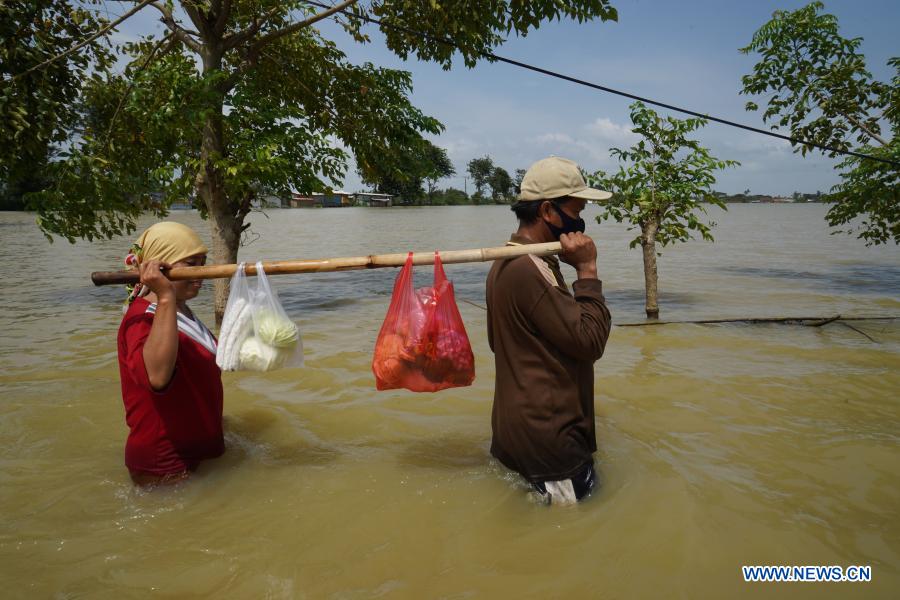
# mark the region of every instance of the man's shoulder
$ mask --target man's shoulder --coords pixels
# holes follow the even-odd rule
[[[504,285],[538,285],[542,287],[558,285],[556,278],[549,264],[540,257],[533,255],[523,255],[517,257],[495,262],[491,270],[492,277]]]

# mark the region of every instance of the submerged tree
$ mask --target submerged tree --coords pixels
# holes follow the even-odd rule
[[[360,169],[359,173],[363,182],[373,186],[376,192],[394,195],[405,204],[422,204],[426,193],[422,186],[428,184],[427,198],[431,204],[436,181],[455,172],[444,150],[427,140],[423,139],[419,143],[411,145],[399,160],[391,159],[382,164],[377,156],[369,161],[365,170]]]
[[[194,195],[201,213],[210,220],[213,263],[235,262],[251,202],[260,186],[283,192],[293,188],[306,191],[341,182],[351,151],[361,171],[392,164],[399,169],[406,153],[421,143],[425,133],[439,133],[442,125],[410,104],[411,76],[407,72],[350,63],[343,52],[314,25],[325,18],[333,18],[360,43],[368,42],[362,17],[377,16],[388,47],[402,58],[413,56],[450,68],[457,56],[469,67],[511,34],[524,35],[549,19],[616,19],[608,0],[537,1],[485,0],[475,3],[442,3],[413,0],[345,0],[329,7],[299,0],[146,0],[109,3],[158,12],[167,31],[161,37],[149,32],[138,41],[117,48],[129,61],[123,72],[114,72],[112,61],[95,60],[90,75],[69,64],[66,72],[82,85],[64,98],[78,118],[65,120],[65,135],[54,138],[66,153],[55,166],[54,185],[43,191],[34,203],[43,232],[60,234],[69,239],[106,237],[133,232],[138,215],[147,210],[163,216],[172,202]],[[44,56],[3,65],[5,84],[19,77],[35,63],[57,67],[70,63],[53,59],[55,50],[42,42],[65,22],[77,19],[76,3],[44,0],[1,7],[16,18],[14,26],[0,28],[5,55],[23,56],[32,50]],[[9,84],[0,103],[0,123],[17,118],[19,132],[42,120],[46,98],[62,105],[54,77],[35,78],[28,91],[36,110],[27,103],[9,101]],[[80,31],[77,21],[66,33],[73,43],[89,40],[88,32],[105,30],[92,26]],[[221,317],[227,296],[227,282],[216,281],[216,314]],[[14,136],[0,159],[7,162],[20,138]],[[61,8],[51,20],[50,6]]]
[[[475,196],[479,197],[483,197],[484,188],[489,185],[490,177],[494,169],[493,161],[488,155],[480,158],[475,158],[469,161],[467,165],[467,172],[472,179],[476,189]]]
[[[502,204],[508,202],[513,185],[513,181],[508,172],[501,167],[497,166],[492,170],[487,182],[491,188],[491,196],[495,204]]]
[[[515,176],[513,180],[514,192],[517,196],[521,191],[521,183],[527,171],[528,170],[519,168],[515,170]]]
[[[428,159],[429,167],[425,174],[424,178],[427,186],[427,195],[429,204],[433,204],[436,187],[438,181],[456,174],[455,169],[445,150],[429,142],[426,148],[426,155]]]
[[[398,161],[387,160],[383,162],[376,155],[366,162],[357,165],[357,172],[362,182],[378,193],[388,194],[395,197],[395,203],[406,202],[411,202],[420,197],[423,192],[422,184],[424,167],[421,163],[423,153],[422,146],[426,140],[422,139],[419,144],[414,144],[412,148],[407,148]]]
[[[611,153],[624,163],[617,172],[610,174],[600,171],[587,178],[591,183],[613,192],[614,197],[602,206],[602,214],[597,217],[598,222],[608,219],[629,223],[629,229],[640,228],[640,234],[631,241],[630,248],[642,245],[646,299],[645,311],[649,318],[659,318],[658,296],[657,247],[688,241],[696,231],[705,240],[712,241],[711,227],[715,224],[701,221],[698,214],[707,212],[700,202],[708,202],[725,210],[725,204],[712,190],[714,171],[739,164],[735,161],[717,159],[696,141],[687,138],[687,134],[707,124],[704,119],[689,119],[663,118],[639,101],[631,105],[632,131],[643,138],[628,150],[612,148]]]
[[[750,95],[769,94],[762,120],[775,122],[773,126],[789,127],[792,136],[845,151],[850,149],[890,161],[894,164],[849,155],[838,165],[842,181],[832,188],[829,200],[836,202],[826,215],[829,224],[858,234],[867,244],[900,243],[900,72],[900,57],[889,58],[888,63],[896,71],[889,84],[875,80],[867,69],[864,56],[858,51],[863,38],[846,39],[839,34],[837,17],[819,12],[825,7],[820,1],[794,11],[776,11],[771,19],[755,33],[750,44],[740,50],[743,54],[759,53],[762,59],[754,66],[752,74],[743,77],[743,93]],[[794,149],[805,155],[812,147],[800,144]],[[758,110],[757,103],[747,102],[746,110]],[[828,156],[838,156],[838,151],[825,151]]]

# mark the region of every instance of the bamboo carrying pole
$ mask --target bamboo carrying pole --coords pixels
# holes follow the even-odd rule
[[[407,258],[407,253],[389,254],[309,260],[292,260],[263,262],[263,269],[267,275],[328,272],[404,266]],[[441,262],[445,264],[484,262],[515,257],[530,254],[540,256],[559,254],[562,245],[558,242],[547,243],[446,251],[440,251]],[[185,280],[231,278],[237,270],[237,264],[224,264],[194,267],[180,267],[165,271],[165,275],[171,280]],[[96,286],[138,283],[140,274],[136,271],[119,271],[107,272],[99,271],[91,273],[91,279]],[[413,256],[413,265],[434,264],[434,252],[415,252]],[[244,270],[247,275],[256,275],[256,264],[247,263]]]

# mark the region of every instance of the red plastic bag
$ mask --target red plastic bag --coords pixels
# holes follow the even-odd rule
[[[452,387],[469,386],[474,379],[474,358],[466,331],[456,304],[452,284],[446,277],[437,251],[434,258],[434,286],[413,290],[412,252],[396,279],[389,309],[377,339],[372,366],[378,390],[403,388],[418,392],[433,392]]]

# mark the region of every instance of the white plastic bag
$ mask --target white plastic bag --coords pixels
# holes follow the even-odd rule
[[[233,371],[238,369],[240,365],[239,355],[242,344],[247,338],[253,334],[253,324],[251,310],[251,298],[246,276],[244,272],[244,263],[240,263],[230,283],[230,292],[220,331],[216,359],[217,366],[224,371]]]
[[[268,345],[262,342],[255,336],[251,336],[246,339],[241,346],[240,351],[240,362],[241,368],[248,370],[261,371],[267,371],[276,369],[283,365],[287,354],[279,349]]]
[[[256,289],[251,295],[251,311],[253,326],[253,336],[244,341],[240,352],[241,368],[265,371],[286,367],[299,367],[304,364],[303,347],[299,329],[284,310],[274,289],[270,286],[261,262],[256,262],[257,282]]]
[[[222,370],[243,370],[268,371],[285,367],[298,367],[303,365],[303,348],[298,327],[288,316],[281,305],[264,272],[262,263],[257,262],[257,280],[255,289],[250,289],[242,262],[232,279],[230,296],[223,319],[217,356],[217,363]]]

